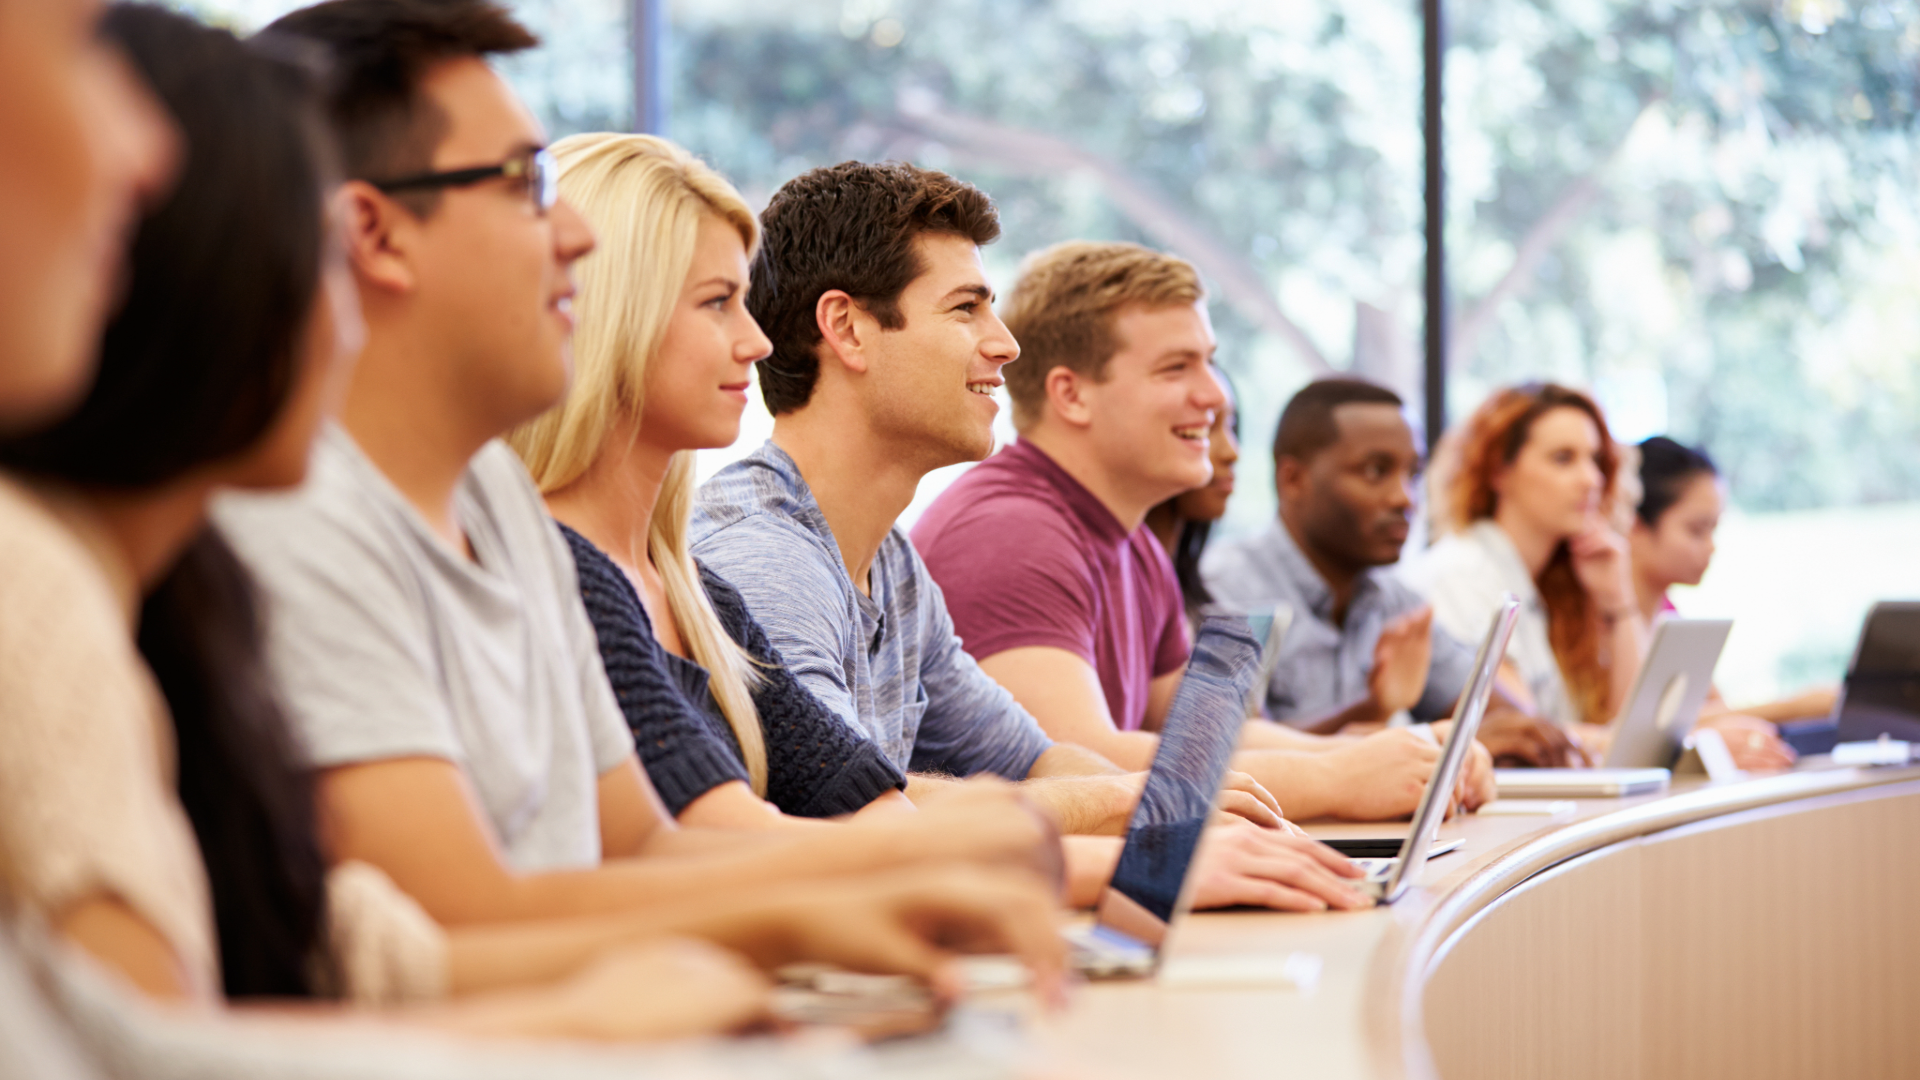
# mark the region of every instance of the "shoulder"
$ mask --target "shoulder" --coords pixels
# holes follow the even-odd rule
[[[740,591],[704,563],[696,559],[695,564],[700,576],[701,585],[723,626],[736,641],[745,642],[755,622]]]
[[[211,520],[255,572],[272,579],[284,565],[314,568],[342,562],[358,565],[392,562],[405,537],[404,504],[399,494],[360,452],[343,430],[330,426],[316,442],[304,484],[287,492],[226,492],[215,497],[210,510]]]
[[[132,659],[128,619],[102,565],[80,537],[36,495],[0,474],[0,594],[7,598],[0,608],[0,670],[8,673],[0,699],[17,698],[21,688],[13,684],[13,676],[32,678],[60,657],[72,658],[58,669],[76,675],[98,663],[117,667]]]

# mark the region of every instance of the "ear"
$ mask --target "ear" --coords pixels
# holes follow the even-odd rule
[[[1274,470],[1276,493],[1280,502],[1284,505],[1297,501],[1306,493],[1308,477],[1308,466],[1297,458],[1290,456],[1277,456],[1274,460]]]
[[[864,343],[877,329],[877,325],[846,291],[835,289],[824,292],[816,302],[815,317],[826,353],[837,359],[841,367],[849,371],[864,374],[868,369],[869,359],[864,352]]]
[[[348,260],[359,282],[376,290],[399,294],[412,293],[418,284],[414,258],[420,230],[420,220],[369,184],[358,180],[344,183],[336,196]]]
[[[1043,382],[1048,412],[1070,427],[1085,428],[1091,424],[1093,412],[1088,396],[1091,381],[1063,366],[1056,366],[1049,370]]]

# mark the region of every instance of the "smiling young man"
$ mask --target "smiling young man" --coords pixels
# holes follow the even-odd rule
[[[1381,724],[1403,711],[1424,722],[1448,716],[1469,678],[1474,649],[1433,624],[1432,610],[1414,591],[1381,569],[1397,563],[1410,530],[1415,488],[1423,462],[1398,394],[1361,379],[1335,378],[1312,382],[1293,397],[1282,412],[1273,446],[1279,515],[1265,531],[1215,545],[1203,556],[1202,569],[1209,591],[1225,600],[1249,603],[1286,602],[1296,618],[1266,694],[1269,717],[1312,731],[1335,732],[1350,724]],[[1579,764],[1582,755],[1559,728],[1519,709],[1502,693],[1485,718],[1478,738],[1497,759],[1536,765]]]
[[[797,176],[776,193],[763,214],[762,260],[755,266],[749,305],[774,345],[758,376],[776,427],[768,444],[716,475],[701,491],[692,528],[694,555],[738,589],[788,666],[827,707],[867,734],[910,776],[910,798],[939,786],[929,772],[961,776],[987,772],[1016,780],[1071,833],[1118,832],[1138,795],[1138,781],[1084,747],[1054,740],[962,649],[940,592],[896,521],[927,471],[982,458],[992,449],[993,391],[1020,348],[997,315],[978,249],[998,237],[998,217],[984,193],[947,175],[907,165],[850,162]],[[1339,878],[1354,871],[1329,850],[1280,830],[1234,827],[1203,851],[1197,889],[1201,905],[1260,903],[1283,907],[1365,906]],[[1090,903],[1111,873],[1119,848],[1111,838],[1077,837],[1067,848],[1074,897]],[[1223,803],[1248,817],[1279,825],[1265,791],[1241,776]]]
[[[1007,321],[1028,354],[1006,377],[1019,440],[945,490],[916,525],[912,539],[948,599],[956,629],[982,670],[1012,693],[1054,738],[1086,745],[1127,767],[1145,768],[1159,743],[1156,735],[1183,672],[1187,646],[1181,594],[1168,557],[1142,524],[1149,509],[1172,496],[1206,485],[1212,475],[1208,429],[1227,399],[1209,367],[1216,345],[1199,276],[1186,261],[1130,243],[1069,242],[1030,255],[1007,302]],[[1409,732],[1388,732],[1350,743],[1320,743],[1265,723],[1250,723],[1235,765],[1273,791],[1291,816],[1369,819],[1403,816],[1413,809],[1437,758],[1435,745]],[[1465,797],[1474,805],[1489,795],[1490,777],[1482,767]]]

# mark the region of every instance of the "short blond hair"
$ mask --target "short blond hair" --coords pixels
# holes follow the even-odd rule
[[[1070,241],[1034,252],[1023,261],[1016,282],[1004,303],[1003,319],[1021,346],[1021,359],[1003,369],[1016,427],[1023,430],[1039,419],[1046,396],[1046,378],[1053,368],[1063,367],[1097,381],[1104,379],[1107,364],[1120,347],[1113,323],[1122,309],[1136,305],[1152,308],[1193,305],[1207,298],[1197,270],[1186,260],[1133,243]]]
[[[657,355],[692,263],[702,220],[713,216],[737,231],[751,259],[759,240],[758,221],[739,193],[719,174],[677,144],[649,135],[600,133],[571,136],[553,145],[562,197],[588,220],[599,240],[595,252],[578,264],[573,382],[560,404],[507,435],[544,495],[578,481],[604,450],[618,417],[639,415],[644,403],[647,366]],[[750,658],[726,632],[703,589],[686,540],[695,478],[692,452],[674,454],[649,523],[648,552],[661,575],[677,628],[693,659],[708,670],[710,688],[737,739],[755,793],[765,796],[768,773],[764,735],[749,689],[758,678]]]

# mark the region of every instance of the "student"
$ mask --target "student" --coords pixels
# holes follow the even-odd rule
[[[892,806],[906,808],[904,775],[872,742],[828,711],[794,678],[732,587],[688,555],[687,522],[693,495],[693,450],[729,445],[737,438],[752,367],[771,347],[746,308],[749,266],[759,242],[758,220],[730,184],[684,150],[650,135],[573,136],[556,145],[561,195],[590,221],[599,237],[598,255],[583,267],[576,304],[575,379],[563,403],[510,435],[572,548],[603,659],[651,780],[669,811],[684,825],[763,826]]]
[[[7,164],[0,172],[0,431],[13,430],[56,414],[85,391],[92,368],[94,337],[111,303],[117,263],[139,204],[167,182],[175,157],[174,133],[146,90],[128,76],[123,61],[93,36],[101,8],[95,0],[44,0],[0,5],[0,138],[5,140]]]
[[[1189,623],[1197,623],[1201,607],[1216,600],[1202,577],[1201,562],[1215,524],[1224,516],[1235,485],[1235,465],[1239,459],[1239,427],[1235,392],[1225,372],[1217,367],[1212,372],[1225,394],[1225,403],[1216,411],[1214,423],[1208,432],[1211,478],[1204,486],[1185,491],[1156,505],[1147,515],[1144,524],[1170,557]]]
[[[96,32],[99,6],[87,0],[50,0],[38,3],[0,3],[0,139],[8,148],[8,166],[0,171],[0,432],[46,422],[85,391],[93,370],[95,336],[106,311],[123,246],[121,233],[137,212],[137,203],[165,182],[171,171],[174,141],[163,116]],[[0,1075],[75,1080],[99,1075],[30,971],[31,955],[17,945],[10,927],[0,925]],[[12,657],[0,645],[0,682],[20,674]]]
[[[1215,545],[1202,566],[1212,592],[1233,602],[1287,602],[1295,618],[1265,699],[1270,718],[1323,731],[1337,731],[1349,724],[1381,723],[1402,712],[1428,722],[1449,715],[1469,677],[1474,649],[1432,622],[1430,606],[1382,568],[1398,563],[1410,529],[1415,486],[1423,463],[1398,394],[1362,379],[1330,378],[1309,383],[1288,402],[1277,425],[1273,453],[1279,515],[1263,531]],[[1498,700],[1483,721],[1479,739],[1496,758],[1536,765],[1562,765],[1585,760],[1561,730]]]
[[[1645,645],[1646,627],[1635,600],[1626,540],[1609,524],[1620,458],[1599,408],[1586,394],[1550,383],[1534,383],[1498,390],[1448,439],[1432,477],[1439,541],[1409,569],[1408,581],[1433,604],[1436,623],[1458,639],[1472,640],[1505,592],[1523,600],[1507,663],[1538,714],[1577,734],[1592,749],[1603,745],[1604,731],[1632,686]]]
[[[1660,435],[1638,444],[1642,493],[1628,537],[1638,606],[1649,625],[1675,610],[1667,594],[1674,585],[1699,585],[1715,552],[1714,535],[1725,505],[1724,484],[1714,463],[1705,453]],[[1715,689],[1700,723],[1720,731],[1738,766],[1749,769],[1783,768],[1794,761],[1794,751],[1777,737],[1776,723],[1831,714],[1837,693],[1830,687],[1812,690],[1787,699],[1731,711]]]
[[[928,470],[983,456],[992,447],[993,388],[1020,348],[994,313],[978,248],[998,237],[998,218],[983,192],[941,173],[908,165],[848,163],[805,173],[781,187],[762,214],[763,248],[747,303],[773,343],[772,357],[760,365],[761,390],[776,421],[770,442],[718,474],[701,489],[692,529],[694,554],[737,589],[799,680],[844,721],[866,732],[898,767],[911,770],[908,795],[917,800],[940,783],[924,771],[1034,778],[1021,786],[1059,815],[1064,832],[1118,831],[1138,791],[1102,756],[1055,741],[964,652],[937,587],[895,520]],[[1334,875],[1353,872],[1323,847],[1259,829],[1222,829],[1199,873],[1202,903],[1258,902],[1289,906],[1358,906],[1360,897]],[[1069,847],[1073,896],[1090,901],[1111,873],[1118,850]],[[1244,780],[1223,796],[1247,814],[1278,820]]]
[[[1181,260],[1132,244],[1071,242],[1030,255],[1007,302],[1008,326],[1027,348],[1026,360],[1006,374],[1019,439],[952,485],[931,504],[914,529],[915,544],[950,602],[956,630],[984,671],[1012,693],[1054,737],[1086,745],[1130,767],[1146,767],[1159,743],[1155,734],[1177,687],[1188,654],[1182,600],[1165,553],[1141,525],[1148,509],[1168,496],[1206,484],[1210,477],[1208,430],[1225,399],[1209,365],[1214,343],[1198,273]],[[1235,766],[1279,794],[1293,816],[1377,820],[1411,813],[1438,756],[1436,744],[1402,730],[1328,748],[1273,724],[1250,724]]]
[[[267,594],[267,660],[313,763],[333,858],[374,864],[443,924],[457,927],[585,914],[685,912],[758,896],[753,887],[919,860],[945,864],[956,858],[1043,868],[1056,857],[1045,823],[1011,800],[948,820],[876,824],[873,841],[679,834],[647,782],[598,657],[569,552],[518,461],[497,436],[551,406],[566,388],[571,266],[593,243],[585,223],[554,194],[540,130],[483,57],[530,46],[534,39],[501,9],[478,0],[338,0],[290,14],[271,29],[326,45],[334,64],[330,116],[344,146],[346,250],[367,325],[366,347],[344,399],[343,424],[322,431],[306,486],[295,494],[224,501],[215,517]],[[998,929],[1036,929],[1047,904],[1024,878]],[[881,938],[820,927],[798,936],[808,949],[877,946]],[[1048,944],[1024,947],[1050,986],[1060,959]],[[966,923],[959,899],[948,914]]]

